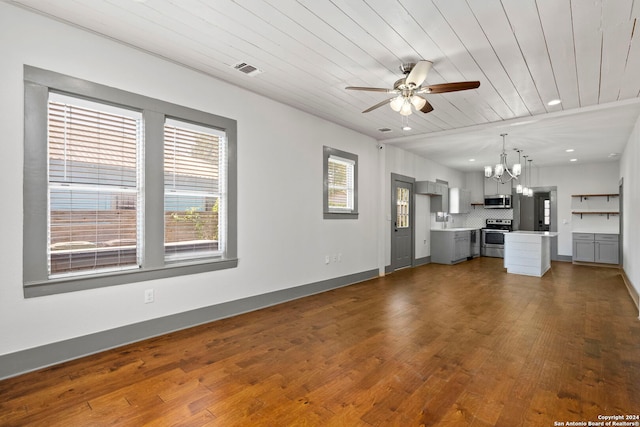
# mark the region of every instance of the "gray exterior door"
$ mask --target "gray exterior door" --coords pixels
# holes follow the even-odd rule
[[[414,192],[413,188],[414,184],[414,179],[392,174],[392,195],[391,264],[392,271],[402,268],[412,266],[414,257]]]

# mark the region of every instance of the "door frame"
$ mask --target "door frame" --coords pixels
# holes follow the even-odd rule
[[[534,192],[533,199],[534,197],[534,231],[550,231],[551,225],[549,223],[549,230],[540,230],[540,223],[544,218],[544,206],[541,202],[547,199],[551,201],[551,192],[538,191],[540,192]],[[550,219],[552,216],[550,213]]]
[[[548,192],[550,197],[550,213],[551,215],[550,232],[558,232],[558,224],[557,201],[557,186],[542,186],[540,187],[533,187],[532,190],[534,193],[534,198],[536,192]],[[558,238],[550,238],[551,254],[551,260],[556,261],[560,259],[558,253]]]
[[[624,269],[623,245],[624,237],[624,178],[620,178],[619,185],[619,217],[618,215],[619,221],[619,268]]]
[[[393,240],[395,231],[395,218],[393,217],[396,207],[396,196],[394,193],[395,182],[401,182],[411,184],[410,199],[409,220],[411,231],[411,262],[410,267],[415,267],[415,178],[394,173],[391,173],[390,200],[390,210],[391,214],[390,229],[390,237],[389,241],[390,247],[390,263],[389,272],[392,272],[396,270],[394,263],[396,252]]]

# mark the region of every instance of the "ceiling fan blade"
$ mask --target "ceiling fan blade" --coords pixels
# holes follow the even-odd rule
[[[356,87],[351,86],[344,88],[347,90],[355,90],[366,91],[381,92],[390,93],[394,93],[397,91],[394,89],[379,88],[369,87]]]
[[[424,106],[420,109],[421,112],[426,114],[434,110],[433,106],[427,101],[425,100],[426,102]]]
[[[367,113],[385,105],[386,104],[387,104],[394,98],[390,98],[382,101],[379,103],[361,112],[363,113]]]
[[[467,81],[465,82],[457,82],[438,84],[425,87],[418,91],[420,93],[425,93],[436,94],[450,92],[466,90],[478,88],[480,85],[480,81]]]
[[[415,87],[419,87],[425,80],[430,69],[431,69],[432,61],[422,60],[417,62],[410,72],[406,77],[405,84],[409,85],[413,85]]]

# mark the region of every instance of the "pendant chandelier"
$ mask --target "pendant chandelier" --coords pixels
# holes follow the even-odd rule
[[[530,197],[534,196],[533,195],[533,192],[531,180],[531,170],[532,166],[531,164],[533,160],[529,158],[528,162],[527,171],[528,172],[527,179],[528,188],[526,194],[523,190],[523,195]]]
[[[532,159],[526,159],[530,156],[524,155],[524,180],[523,178],[524,185],[518,184],[516,188],[516,192],[523,195],[521,196],[532,197],[533,195],[533,190],[531,187],[531,165]]]
[[[527,169],[526,164],[527,166],[527,160],[528,156],[524,154],[524,158],[525,170],[524,168],[525,175],[523,181],[524,185],[518,185],[516,189],[517,193],[521,194],[524,196],[528,196],[529,189],[527,185],[528,182],[527,177]]]
[[[501,134],[503,141],[503,147],[499,163],[496,164],[494,169],[490,166],[485,166],[485,177],[493,179],[501,183],[506,183],[514,179],[518,179],[518,177],[522,171],[522,167],[519,162],[513,165],[511,169],[508,167],[507,160],[507,155],[505,149],[505,137],[509,134]],[[520,157],[520,150],[516,150],[519,154]]]

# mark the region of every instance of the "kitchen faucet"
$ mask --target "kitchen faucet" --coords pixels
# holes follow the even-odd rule
[[[445,229],[447,228],[447,224],[450,217],[450,216],[447,212],[443,213],[443,219],[444,217],[443,225],[443,229]]]

